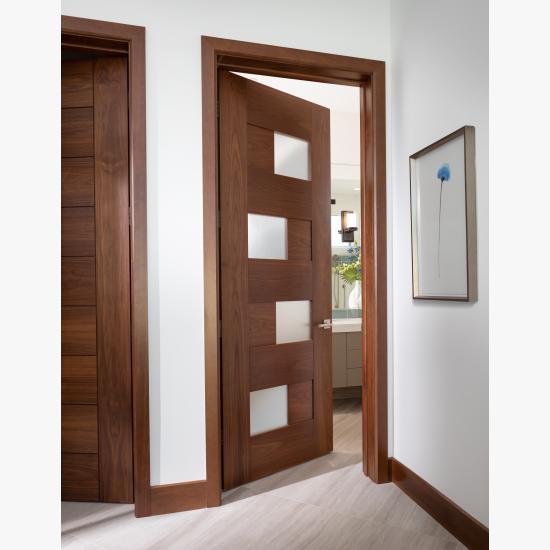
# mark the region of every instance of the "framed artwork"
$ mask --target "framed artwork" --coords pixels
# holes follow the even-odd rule
[[[410,159],[411,224],[413,299],[472,301],[477,299],[475,176],[475,127],[465,126],[412,155]]]

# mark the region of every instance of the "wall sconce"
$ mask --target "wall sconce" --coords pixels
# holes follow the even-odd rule
[[[342,236],[342,242],[354,242],[354,232],[357,231],[357,220],[356,215],[353,211],[349,211],[341,210],[341,230],[338,231]]]

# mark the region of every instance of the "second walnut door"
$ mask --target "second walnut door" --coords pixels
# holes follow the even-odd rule
[[[332,451],[331,329],[320,325],[331,318],[330,207],[330,126],[328,109],[227,72],[219,71],[220,137],[221,348],[223,487],[229,489]]]

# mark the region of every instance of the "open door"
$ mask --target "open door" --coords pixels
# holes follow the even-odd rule
[[[223,488],[229,489],[332,451],[331,315],[330,210],[330,122],[328,109],[221,70],[219,75],[220,119],[220,144],[221,341]]]

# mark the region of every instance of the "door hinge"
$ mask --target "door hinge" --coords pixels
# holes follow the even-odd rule
[[[219,209],[217,212],[217,227],[220,228],[221,228],[221,213]]]
[[[131,226],[132,224],[132,213],[131,206],[129,206],[128,209],[128,225]]]
[[[216,115],[218,119],[220,116],[220,104],[219,100],[217,100],[216,105]]]

